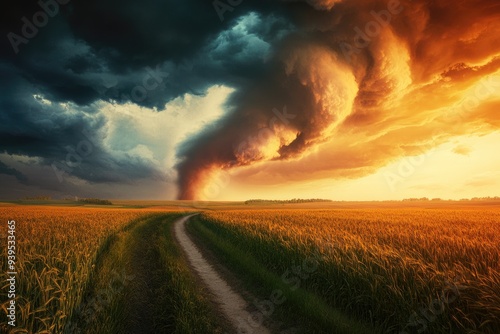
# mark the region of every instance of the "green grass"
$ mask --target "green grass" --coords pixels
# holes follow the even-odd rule
[[[221,234],[217,227],[199,216],[190,219],[187,226],[190,233],[195,234],[213,250],[223,263],[228,265],[243,281],[247,289],[258,295],[260,301],[272,299],[273,294],[279,292],[281,297],[275,299],[273,312],[267,312],[276,320],[298,328],[300,332],[309,333],[336,333],[340,334],[377,333],[376,329],[352,319],[342,312],[329,306],[320,296],[300,288],[300,284],[314,273],[306,266],[302,266],[299,271],[293,272],[294,268],[292,266],[289,273],[278,274],[268,270],[264,264],[260,262],[247,250],[243,248],[226,234]]]
[[[72,325],[67,328],[66,333],[113,333],[153,332],[158,333],[222,333],[223,329],[210,307],[206,294],[198,285],[185,260],[173,238],[172,231],[172,223],[183,215],[174,213],[168,214],[154,214],[145,219],[130,224],[117,234],[105,245],[97,263],[83,303],[73,312]]]

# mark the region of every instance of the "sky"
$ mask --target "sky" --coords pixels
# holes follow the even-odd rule
[[[365,0],[190,0],[100,1],[42,0],[38,2],[21,0],[2,10],[0,64],[0,199],[16,199],[44,195],[60,198],[79,196],[118,199],[165,199],[222,200],[317,198],[340,200],[388,200],[418,197],[454,199],[500,195],[500,23],[500,3],[496,0],[473,1]]]

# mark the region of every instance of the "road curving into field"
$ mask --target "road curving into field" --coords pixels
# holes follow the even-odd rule
[[[190,215],[177,220],[174,225],[174,230],[175,236],[186,255],[189,262],[199,276],[206,285],[215,298],[215,302],[220,305],[221,310],[237,331],[239,333],[245,333],[250,331],[242,325],[253,317],[247,310],[248,305],[241,295],[234,290],[221,276],[215,269],[213,265],[206,260],[198,248],[187,234],[185,224],[194,215]],[[253,333],[271,334],[271,331],[262,324],[257,328],[252,328]]]

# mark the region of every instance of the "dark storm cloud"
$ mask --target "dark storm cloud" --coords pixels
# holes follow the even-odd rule
[[[10,77],[10,81],[0,81],[0,89],[3,93],[0,97],[0,139],[2,153],[13,155],[39,158],[33,164],[44,166],[51,166],[55,170],[45,177],[55,183],[64,181],[57,177],[57,172],[66,177],[74,176],[90,182],[122,183],[143,177],[162,178],[161,174],[145,161],[125,154],[116,154],[107,151],[103,144],[101,130],[105,125],[103,116],[95,113],[94,106],[80,107],[72,105],[65,108],[42,99],[33,88],[31,84],[24,79],[14,76],[12,71],[3,66],[2,71],[3,77]],[[21,175],[10,173],[17,177]]]
[[[112,151],[104,145],[105,118],[98,108],[100,101],[116,103],[132,103],[161,110],[167,102],[186,93],[205,95],[207,89],[215,84],[223,84],[235,88],[247,86],[267,71],[266,62],[275,44],[294,28],[281,2],[259,1],[246,1],[224,13],[221,21],[211,1],[192,0],[184,1],[96,1],[69,1],[43,0],[39,2],[22,0],[10,3],[7,10],[2,11],[0,65],[0,137],[3,174],[13,176],[24,183],[27,179],[22,172],[11,167],[19,162],[16,157],[37,158],[20,164],[30,169],[29,179],[41,187],[62,190],[55,175],[46,175],[54,167],[67,178],[74,177],[93,183],[126,183],[141,178],[166,180],[165,172],[157,170],[147,160],[121,152]],[[71,167],[67,166],[68,158],[79,143],[91,141],[91,153],[79,161],[69,159]],[[43,19],[44,7],[52,11],[41,26],[33,25],[34,20]],[[32,169],[37,166],[45,169],[36,172]],[[26,36],[26,30],[33,36]]]
[[[260,70],[263,60],[255,57],[256,51],[250,47],[243,50],[249,54],[243,54],[241,49],[246,43],[242,36],[225,32],[223,38],[218,38],[221,33],[232,28],[241,17],[253,11],[263,16],[263,20],[247,33],[271,44],[283,35],[283,31],[290,28],[285,14],[276,3],[261,1],[244,2],[232,11],[224,14],[227,19],[221,22],[210,1],[192,0],[180,2],[176,1],[120,1],[114,0],[70,2],[65,5],[59,5],[59,13],[50,19],[28,43],[18,45],[19,53],[15,53],[7,38],[2,39],[3,58],[7,60],[34,83],[42,88],[49,98],[59,101],[72,101],[83,106],[99,99],[116,101],[123,103],[129,101],[144,106],[161,108],[168,101],[187,92],[203,94],[207,87],[214,84],[238,85],[242,80],[250,80]],[[33,14],[41,10],[40,6],[21,1],[13,4],[14,8],[2,28],[2,36],[12,32],[22,36],[22,16],[31,21]],[[143,94],[136,89],[136,95],[132,96],[132,90],[147,80],[151,68],[164,74],[160,86]],[[210,54],[213,49],[222,47],[219,51],[216,59]]]
[[[0,174],[11,175],[15,177],[20,183],[26,184],[28,180],[28,178],[22,173],[14,168],[7,166],[6,164],[1,161],[0,162]]]
[[[161,62],[167,59],[177,63],[181,63],[201,50],[209,41],[213,39],[222,31],[231,27],[238,18],[251,11],[266,13],[280,9],[279,3],[268,1],[243,1],[231,11],[224,14],[225,20],[220,21],[212,1],[196,0],[177,1],[173,0],[153,0],[138,2],[130,0],[126,1],[113,0],[103,1],[94,0],[75,3],[74,8],[69,17],[72,28],[77,36],[86,40],[94,47],[99,50],[106,50],[113,49],[117,51],[115,55],[117,61],[112,64],[118,68],[127,68],[131,66],[143,66],[149,64]],[[261,33],[265,33],[267,28],[263,28]]]
[[[0,115],[0,133],[3,151],[13,154],[54,158],[60,148],[66,143],[74,142],[82,131],[92,132],[102,126],[102,117],[92,116],[93,107],[81,107],[81,113],[71,114],[60,106],[41,102],[39,95],[41,91],[28,81],[17,75],[16,71],[0,65],[3,78],[9,78],[0,82],[0,88],[2,92],[0,99],[0,107],[2,111]]]

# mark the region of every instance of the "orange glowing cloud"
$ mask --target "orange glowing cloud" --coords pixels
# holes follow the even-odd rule
[[[194,198],[207,178],[207,171],[214,169],[235,169],[233,178],[240,183],[265,184],[331,178],[358,178],[375,172],[380,168],[404,156],[419,155],[457,136],[468,134],[482,135],[497,131],[500,126],[500,6],[496,0],[480,1],[376,1],[361,0],[347,1],[309,0],[307,8],[302,7],[296,14],[299,31],[291,34],[277,50],[271,62],[273,70],[253,86],[235,94],[231,102],[232,109],[229,115],[214,128],[194,140],[182,155],[183,161],[178,165],[179,173],[180,198]],[[285,104],[288,112],[271,112]],[[250,140],[268,131],[264,139]]]

